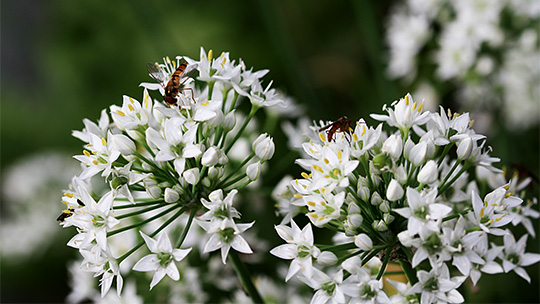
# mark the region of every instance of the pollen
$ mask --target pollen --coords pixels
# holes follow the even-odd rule
[[[300,194],[294,194],[294,197],[298,199],[301,199],[303,196]]]
[[[366,127],[367,126],[363,125],[363,129],[362,136],[366,134]]]
[[[63,200],[61,202],[66,205],[69,205],[69,203]]]
[[[316,205],[316,203],[311,201],[309,201],[306,203],[310,206],[315,207]]]
[[[129,96],[129,100],[132,105],[134,102],[132,98],[130,97]]]
[[[208,53],[208,58],[209,64],[213,58],[213,51],[211,48]]]
[[[64,193],[64,196],[67,196],[68,198],[72,198],[75,196],[71,193],[68,192]]]
[[[413,112],[416,108],[417,104],[415,101],[412,106],[412,107]]]
[[[409,95],[406,95],[404,99],[405,99],[406,106],[407,105],[409,105]]]
[[[91,155],[87,150],[83,150],[83,154],[88,157],[92,156]]]
[[[317,214],[313,213],[309,215],[311,216],[311,217],[315,219],[318,218]]]
[[[340,150],[338,150],[337,155],[338,159],[342,159],[342,151]]]
[[[417,111],[420,113],[423,107],[423,103],[422,102],[419,106]]]
[[[324,172],[321,167],[317,165],[313,165],[313,168],[321,173],[325,173]]]
[[[144,107],[147,108],[148,108],[148,104],[149,96],[147,92],[145,90],[145,94],[143,99]]]
[[[326,140],[326,139],[322,133],[319,133],[319,138],[320,136],[321,141],[325,142]]]
[[[509,185],[505,185],[503,188],[506,190],[510,189],[509,188]]]
[[[201,102],[201,105],[206,106],[210,103],[209,102],[208,100],[206,101]]]
[[[91,162],[95,165],[98,165],[99,163],[99,162],[95,160]]]
[[[135,111],[134,107],[130,104],[128,104],[128,109],[133,112]]]
[[[326,158],[325,158],[322,160],[326,163],[324,164],[329,164],[329,160]]]
[[[107,143],[105,139],[106,138],[101,138],[102,145],[105,146],[107,145]]]
[[[125,115],[125,113],[121,112],[123,111],[117,110],[116,113],[121,116],[124,117]]]
[[[358,141],[358,135],[357,137],[356,133],[353,134],[353,139],[354,141]]]
[[[306,172],[302,172],[301,175],[304,179],[308,179],[309,177],[309,176]]]
[[[62,210],[62,212],[67,214],[71,214],[71,211],[69,210]]]
[[[474,123],[474,120],[472,120],[469,122],[469,126],[471,129]]]
[[[513,193],[509,192],[505,194],[505,198],[507,198],[511,196],[512,194]]]
[[[483,217],[484,215],[484,208],[481,208],[480,213],[480,217]]]

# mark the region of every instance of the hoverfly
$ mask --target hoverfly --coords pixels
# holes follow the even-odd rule
[[[176,69],[169,79],[168,75],[159,64],[155,63],[147,63],[147,68],[150,76],[164,87],[165,92],[164,96],[164,100],[169,107],[176,105],[178,100],[178,96],[180,91],[187,90],[191,91],[191,97],[195,103],[195,101],[193,98],[193,89],[189,88],[180,88],[189,78],[187,77],[181,82],[183,76],[186,76],[192,69],[186,72],[187,64],[186,62],[182,62]]]
[[[326,130],[328,142],[334,140],[334,134],[337,132],[343,132],[349,134],[353,131],[351,127],[354,121],[349,119],[345,116],[341,117],[336,121],[329,124],[319,129],[319,133]]]
[[[62,211],[62,212],[59,217],[58,215],[57,221],[63,222],[69,217],[73,215],[73,212],[76,210],[72,207],[70,207],[67,209]],[[82,207],[86,205],[79,199],[77,199],[77,203]]]

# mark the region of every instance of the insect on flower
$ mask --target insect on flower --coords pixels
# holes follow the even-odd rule
[[[327,136],[328,141],[332,141],[334,138],[334,134],[337,132],[343,132],[349,134],[353,131],[352,130],[351,125],[353,124],[353,120],[348,119],[346,116],[342,116],[344,117],[341,117],[337,120],[319,129],[319,133],[326,130]]]
[[[62,222],[64,222],[68,217],[72,216],[72,215],[75,210],[75,209],[71,207],[63,211],[57,219],[57,221]],[[79,206],[85,206],[85,204],[79,199],[77,199],[77,204],[78,202]]]
[[[192,69],[186,71],[187,63],[183,61],[176,69],[169,79],[168,75],[162,68],[159,64],[155,63],[147,63],[147,68],[150,76],[164,87],[165,92],[164,96],[164,100],[169,107],[177,104],[177,98],[180,91],[188,90],[191,91],[191,97],[195,103],[195,101],[193,98],[193,90],[190,88],[180,88],[189,78],[187,77],[181,82],[183,76],[186,76]]]

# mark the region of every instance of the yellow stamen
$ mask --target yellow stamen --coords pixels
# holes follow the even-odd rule
[[[405,97],[405,101],[406,105],[409,105],[409,95],[406,95]]]
[[[300,194],[294,194],[294,197],[298,199],[301,199],[303,196]]]
[[[309,201],[306,203],[310,206],[315,207],[316,203],[315,205],[315,202]]]
[[[99,162],[95,160],[91,162],[95,165],[98,165],[99,163]]]
[[[325,173],[324,172],[321,167],[317,165],[313,165],[313,168],[321,173]]]
[[[92,156],[91,155],[87,150],[83,150],[83,154],[87,156],[88,157]]]
[[[471,129],[474,123],[474,120],[472,120],[469,122],[469,126]]]
[[[122,111],[118,110],[117,109],[116,113],[121,116],[124,117],[125,115]]]
[[[71,211],[69,210],[62,210],[62,212],[67,214],[71,214]]]
[[[144,108],[148,108],[149,104],[148,102],[149,98],[149,94],[145,91],[144,98],[143,97]]]
[[[130,104],[128,104],[128,109],[131,111],[135,111],[134,107]]]
[[[353,135],[353,141],[358,141],[358,137],[355,132]]]
[[[423,103],[421,103],[418,108],[418,112],[420,113],[423,107]]]
[[[319,217],[315,214],[310,214],[311,217],[315,218]]]
[[[326,178],[330,178],[330,176],[329,175],[325,175],[322,177]]]
[[[329,162],[330,161],[326,158],[325,158],[322,160],[326,163],[324,164],[328,164]]]
[[[363,131],[361,135],[362,135],[362,136],[366,134],[366,127],[367,126],[363,125]]]
[[[205,101],[201,102],[201,105],[205,106],[209,104],[209,101]]]
[[[482,208],[480,212],[480,217],[483,217],[484,215],[484,208]]]
[[[63,200],[61,202],[66,205],[69,205],[69,203]]]
[[[208,53],[208,58],[209,64],[213,58],[213,51],[211,48]]]
[[[325,142],[326,140],[326,139],[322,133],[319,133],[319,138],[320,136],[321,141]]]
[[[107,143],[105,139],[106,138],[101,138],[102,145],[105,146],[107,145]]]
[[[510,189],[509,188],[509,185],[505,185],[503,188],[506,190]]]
[[[416,108],[417,104],[418,103],[414,102],[412,108],[413,112]]]
[[[323,206],[326,206],[326,203],[324,202],[319,203]]]
[[[68,198],[72,198],[75,196],[71,193],[68,192],[64,193],[64,196],[67,196]]]
[[[309,175],[305,172],[302,172],[301,175],[304,179],[308,179]]]
[[[341,159],[342,157],[342,151],[340,150],[338,150],[337,155],[338,159]]]
[[[128,97],[131,104],[135,103],[134,102],[132,98],[130,97]]]
[[[505,198],[507,198],[511,196],[512,194],[513,193],[509,192],[505,194]]]

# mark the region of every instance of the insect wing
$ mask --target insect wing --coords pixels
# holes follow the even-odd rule
[[[335,126],[337,124],[337,120],[336,122],[333,122],[319,129],[319,133],[320,132],[324,131],[330,128],[331,127]]]
[[[147,63],[147,69],[149,73],[150,76],[158,82],[160,83],[164,83],[168,81],[168,78],[166,74],[160,66],[156,63]]]
[[[189,63],[183,73],[184,75],[185,76],[190,77],[194,75],[198,67],[198,63],[191,63],[190,65]]]

